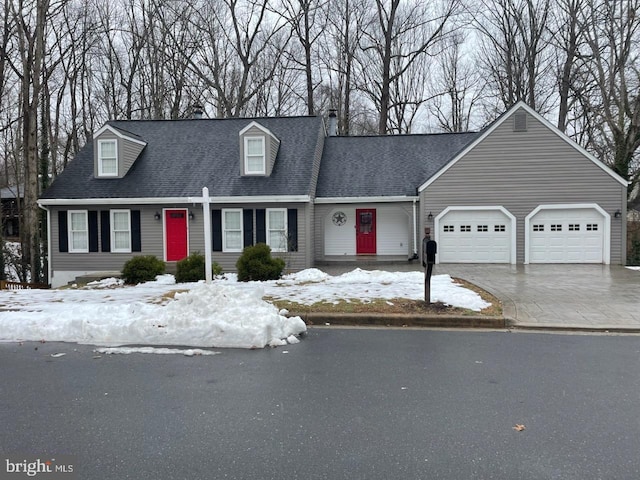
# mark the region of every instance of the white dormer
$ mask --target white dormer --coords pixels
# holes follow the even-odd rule
[[[120,178],[124,177],[146,145],[146,142],[136,135],[113,126],[106,124],[93,135],[94,149],[94,176],[97,178]]]
[[[268,129],[255,121],[253,121],[239,132],[239,139],[241,166],[241,174],[244,176],[269,176],[273,169],[280,143],[276,136]]]

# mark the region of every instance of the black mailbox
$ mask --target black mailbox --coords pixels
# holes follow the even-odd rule
[[[437,242],[433,240],[429,240],[426,242],[425,251],[427,264],[435,264],[436,259],[437,247]]]
[[[426,235],[423,239],[422,246],[422,263],[425,268],[429,264],[436,264],[437,242],[430,239],[429,233],[426,233]]]

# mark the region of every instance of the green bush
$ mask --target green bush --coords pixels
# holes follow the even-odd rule
[[[271,257],[271,250],[269,246],[263,243],[260,243],[253,246],[246,247],[236,264],[239,281],[262,281],[279,279],[285,266],[285,261],[280,258],[275,258]]]
[[[223,270],[221,264],[220,266],[217,262],[213,262],[212,265],[212,274],[214,277],[219,276],[223,274]]]
[[[198,253],[193,253],[182,260],[178,261],[176,266],[177,268],[175,276],[176,283],[196,282],[205,278],[205,261],[204,256]]]
[[[195,282],[205,279],[205,257],[198,253],[194,253],[177,263],[177,271],[175,277],[177,283]],[[213,276],[222,275],[222,267],[217,263],[213,261],[212,268],[212,272]]]
[[[165,271],[165,263],[154,256],[150,255],[148,256],[136,256],[125,263],[122,272],[122,278],[126,284],[136,284],[148,281],[154,281],[157,275],[162,275]]]

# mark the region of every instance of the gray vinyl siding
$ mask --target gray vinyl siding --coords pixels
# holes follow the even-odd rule
[[[307,246],[309,242],[309,208],[310,204],[288,203],[281,204],[228,204],[220,205],[212,204],[211,209],[249,209],[253,210],[253,243],[256,244],[256,218],[255,209],[261,209],[278,208],[297,209],[298,223],[298,252],[273,252],[272,255],[285,260],[285,272],[290,272],[302,270],[311,266],[309,259],[309,255]],[[241,253],[213,251],[213,260],[221,265],[224,272],[236,272],[236,263]]]
[[[244,137],[265,137],[265,148],[266,176],[270,175],[274,166],[280,144],[280,141],[272,136],[267,134],[258,127],[254,126],[242,134],[239,141],[240,149],[240,154],[241,174],[245,176],[244,165]]]
[[[475,147],[440,176],[420,194],[421,221],[420,232],[424,226],[434,226],[427,218],[430,211],[434,218],[448,206],[503,206],[517,218],[517,263],[523,263],[525,255],[525,217],[540,204],[597,204],[611,215],[611,264],[619,264],[625,261],[623,242],[624,234],[623,221],[614,217],[615,210],[625,211],[626,188],[619,182],[531,115],[527,114],[527,131],[514,132],[514,117],[508,118]]]
[[[121,178],[125,176],[138,157],[145,146],[120,137],[119,137],[110,130],[106,130],[98,137],[94,141],[94,176],[98,178],[98,140],[117,140],[118,170],[118,176],[113,178]]]
[[[155,220],[154,215],[156,211],[162,212],[162,207],[134,205],[130,206],[95,206],[88,206],[56,207],[51,209],[51,257],[50,261],[52,270],[57,271],[77,271],[81,270],[98,271],[120,271],[126,261],[137,255],[154,255],[161,259],[164,259],[163,232],[163,220]],[[123,253],[101,252],[79,253],[68,253],[59,251],[59,235],[58,212],[62,210],[72,210],[103,211],[114,209],[128,209],[141,211],[141,226],[142,252]],[[100,221],[98,221],[98,238],[102,237]]]
[[[122,177],[127,173],[138,157],[142,150],[143,150],[144,146],[134,142],[129,141],[125,139],[120,139],[119,144],[119,149],[120,157],[119,166]]]
[[[125,262],[136,255],[154,255],[164,260],[164,236],[162,219],[156,220],[154,216],[157,211],[162,214],[163,208],[188,209],[195,217],[188,220],[189,242],[189,253],[204,253],[203,211],[201,205],[184,204],[154,206],[144,205],[121,206],[57,207],[51,209],[51,267],[53,271],[121,271]],[[124,253],[101,252],[83,253],[68,253],[59,251],[59,239],[58,210],[72,210],[103,211],[111,208],[141,210],[141,234],[142,252]],[[284,259],[286,263],[286,271],[298,271],[312,266],[307,246],[310,242],[309,227],[310,223],[309,204],[237,204],[211,205],[211,209],[235,208],[250,209],[254,211],[253,221],[254,243],[256,237],[255,210],[259,208],[296,208],[298,217],[298,252],[273,253],[273,255]],[[212,259],[221,265],[224,272],[235,272],[239,253],[212,252]],[[98,239],[101,235],[101,225],[98,221]]]

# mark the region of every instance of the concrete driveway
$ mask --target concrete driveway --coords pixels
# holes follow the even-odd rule
[[[503,301],[505,316],[516,325],[524,327],[553,327],[620,330],[625,329],[640,330],[640,272],[616,265],[490,265],[440,264],[435,267],[434,274],[446,274],[467,280],[492,293]]]

